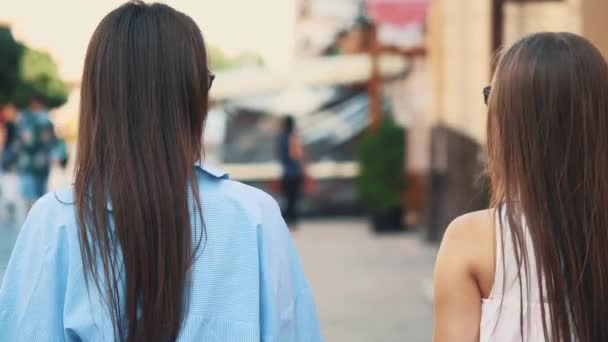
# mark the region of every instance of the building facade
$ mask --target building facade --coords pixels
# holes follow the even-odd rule
[[[429,199],[426,211],[429,239],[438,240],[451,220],[466,212],[487,207],[488,201],[488,187],[482,176],[483,166],[483,148],[485,144],[487,110],[482,99],[482,88],[490,82],[493,55],[497,46],[506,47],[527,34],[542,31],[566,31],[581,34],[595,43],[604,54],[608,57],[608,21],[605,16],[608,11],[608,0],[471,0],[433,0],[429,16],[429,34],[428,38],[429,60],[432,77],[431,85],[432,101],[430,112],[432,123],[429,182],[427,189]]]

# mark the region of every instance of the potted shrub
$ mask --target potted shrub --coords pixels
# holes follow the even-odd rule
[[[402,218],[404,213],[402,197],[407,185],[405,170],[405,159],[406,143],[405,130],[397,125],[390,119],[385,119],[378,128],[364,137],[359,147],[358,155],[360,171],[357,183],[359,192],[362,202],[366,205],[374,231],[395,231],[403,229]]]

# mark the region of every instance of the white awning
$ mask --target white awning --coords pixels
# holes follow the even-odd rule
[[[275,91],[271,94],[267,94],[241,98],[236,99],[230,102],[232,105],[250,110],[268,113],[270,115],[281,116],[285,115],[300,116],[304,116],[315,111],[335,95],[336,89],[332,87],[293,86],[284,89]]]
[[[289,72],[280,73],[271,71],[265,68],[251,68],[217,73],[211,93],[211,97],[215,100],[233,99],[241,97],[263,94],[287,88],[297,88],[304,85],[323,86],[361,83],[367,81],[371,77],[372,61],[368,54],[343,56],[325,57],[312,59],[295,63]],[[394,76],[404,72],[408,65],[406,60],[401,56],[386,54],[379,57],[380,74],[384,77]]]

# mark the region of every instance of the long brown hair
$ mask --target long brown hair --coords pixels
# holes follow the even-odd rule
[[[148,5],[138,1],[132,1],[109,13],[99,24],[88,47],[82,81],[77,163],[75,187],[77,219],[80,231],[81,249],[87,282],[94,281],[97,289],[104,298],[113,321],[116,338],[122,341],[174,341],[179,333],[187,301],[189,269],[204,238],[202,214],[193,165],[201,156],[203,126],[206,119],[210,81],[205,46],[201,32],[191,18],[163,4]],[[192,222],[190,212],[196,213]]]
[[[538,33],[522,39],[502,55],[495,74],[489,103],[488,140],[489,169],[493,187],[493,205],[504,220],[500,220],[501,232],[508,225],[520,267],[519,278],[520,292],[527,291],[530,286],[538,286],[541,298],[549,307],[541,306],[544,333],[547,340],[558,341],[608,341],[608,230],[608,66],[599,51],[584,38],[568,33]],[[524,273],[535,272],[538,276],[538,284],[522,284],[522,267]],[[520,324],[524,339],[523,303]],[[525,243],[529,237],[531,246]]]

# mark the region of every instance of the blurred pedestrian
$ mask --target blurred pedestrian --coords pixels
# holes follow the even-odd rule
[[[203,131],[213,76],[208,67],[206,49],[200,30],[191,18],[162,3],[148,5],[140,1],[130,1],[108,14],[95,30],[87,51],[82,82],[75,184],[45,196],[34,205],[20,233],[0,289],[0,341],[159,341],[256,342],[262,341],[317,342],[321,339],[314,301],[294,245],[276,202],[268,194],[229,179],[226,173],[206,166],[201,160]]]
[[[51,165],[58,168],[65,169],[69,161],[69,155],[68,146],[66,141],[67,131],[65,125],[55,125],[55,138],[51,150]]]
[[[0,173],[9,171],[10,167],[10,162],[13,158],[9,147],[13,145],[17,137],[17,128],[15,123],[17,120],[17,110],[13,103],[7,102],[0,105]]]
[[[298,135],[297,136],[295,119],[291,116],[284,117],[281,132],[278,137],[278,156],[282,169],[282,181],[281,179],[282,190],[285,200],[285,207],[283,211],[283,216],[291,228],[295,230],[298,219],[298,204],[301,195],[304,178],[304,151]]]
[[[22,111],[16,125],[17,137],[9,147],[11,158],[8,164],[13,165],[19,174],[23,198],[31,205],[39,198],[43,196],[47,191],[47,186],[51,165],[51,159],[53,148],[55,147],[56,139],[53,124],[49,117],[44,98],[38,94],[34,94],[30,99],[28,107]]]
[[[608,247],[608,184],[606,172],[608,164],[608,65],[600,52],[588,40],[570,33],[540,33],[523,38],[503,54],[498,64],[491,86],[484,89],[484,96],[489,107],[487,139],[488,167],[493,193],[492,209],[463,216],[452,223],[446,233],[436,262],[434,294],[435,298],[435,341],[576,341],[585,342],[608,341]]]
[[[27,209],[27,205],[24,201],[21,195],[19,178],[16,174],[13,162],[14,158],[14,154],[11,148],[17,139],[17,128],[15,122],[17,121],[18,111],[12,103],[8,102],[0,105],[0,225],[6,224],[10,221],[21,222],[25,215]]]

